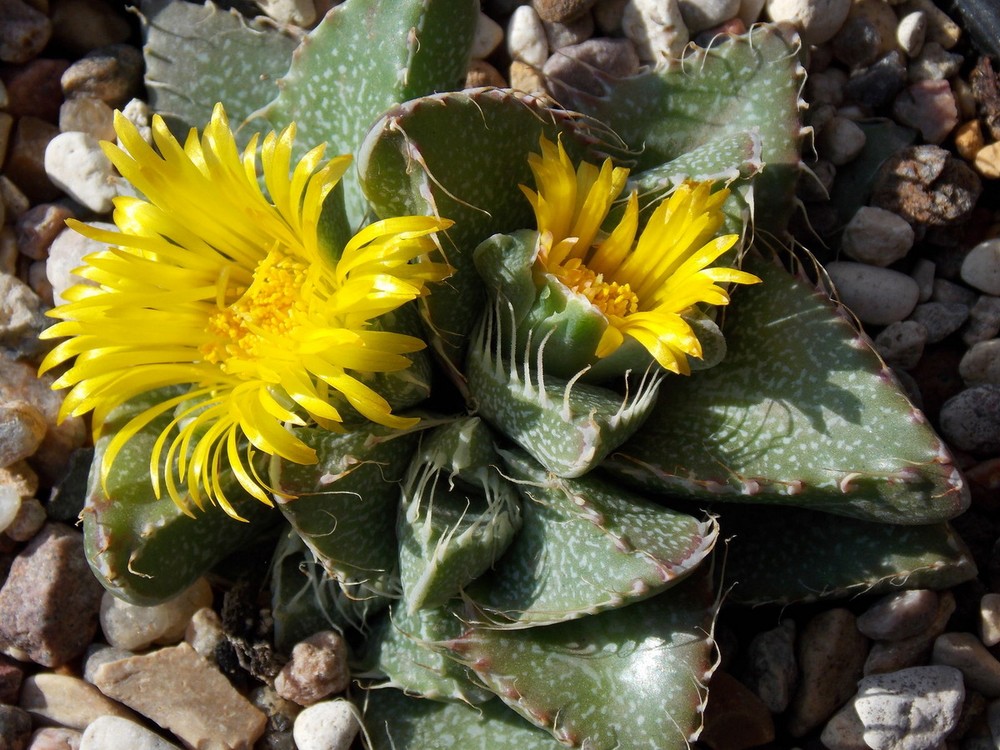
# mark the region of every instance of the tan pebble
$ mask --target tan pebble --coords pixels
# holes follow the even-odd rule
[[[972,162],[978,152],[982,149],[985,144],[980,121],[975,119],[962,123],[954,130],[954,141],[956,149],[961,156],[968,161]]]
[[[961,28],[947,14],[936,6],[933,0],[908,0],[902,4],[897,11],[899,18],[916,11],[923,11],[926,16],[928,25],[926,35],[926,42],[936,42],[946,49],[951,49],[957,44],[961,36]]]
[[[132,719],[138,718],[131,710],[101,693],[96,687],[76,677],[52,673],[39,673],[25,679],[21,691],[19,706],[33,715],[38,724],[51,724],[81,730],[98,717],[104,715],[112,715]]]
[[[502,75],[496,68],[486,61],[485,60],[472,60],[466,74],[465,88],[496,87],[506,87],[507,84]]]
[[[1000,178],[1000,142],[995,142],[983,147],[977,152],[973,161],[973,165],[976,171],[983,177],[987,179],[995,179]]]
[[[872,24],[877,31],[880,41],[879,54],[883,55],[896,47],[896,31],[898,24],[897,18],[891,7],[882,0],[855,0],[849,12],[848,19],[863,18]]]
[[[538,70],[529,64],[516,60],[511,63],[509,80],[510,79],[510,88],[541,97],[547,96],[544,80]]]

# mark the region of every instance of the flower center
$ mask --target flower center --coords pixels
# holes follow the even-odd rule
[[[612,315],[620,317],[636,313],[639,307],[639,298],[631,289],[629,284],[620,284],[614,281],[605,281],[602,274],[598,274],[581,264],[574,267],[562,267],[557,270],[557,277],[573,291],[583,295],[597,308],[606,315]]]
[[[240,362],[260,360],[275,350],[269,343],[287,337],[296,325],[296,308],[301,306],[301,289],[306,277],[307,266],[302,261],[274,249],[258,264],[253,274],[253,280],[248,288],[237,287],[226,291],[227,297],[233,294],[237,295],[237,299],[211,316],[206,327],[214,339],[201,348],[207,361],[221,364],[223,371],[234,373],[241,370]]]

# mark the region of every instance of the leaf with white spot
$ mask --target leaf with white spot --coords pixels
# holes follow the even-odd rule
[[[607,468],[654,491],[709,500],[793,505],[886,523],[923,524],[944,520],[960,513],[968,504],[968,492],[944,444],[910,402],[874,351],[827,297],[774,264],[748,256],[744,268],[762,278],[763,283],[738,289],[725,313],[726,358],[714,368],[685,377],[670,377],[661,385],[658,403],[643,428],[605,463]]]
[[[235,10],[222,10],[208,0],[202,5],[174,0],[141,0],[146,69],[145,80],[150,108],[164,118],[173,133],[182,140],[192,126],[201,129],[209,122],[214,104],[222,102],[233,125],[238,126],[278,94],[276,80],[287,71],[297,39],[272,26],[246,20]],[[250,127],[237,132],[240,143],[246,143],[254,129]]]
[[[262,114],[279,128],[295,121],[300,144],[327,143],[332,154],[356,154],[368,127],[390,107],[417,97],[458,88],[464,81],[480,5],[474,0],[397,0],[388,3],[375,0],[348,0],[330,10],[317,27],[309,33],[295,53],[288,73],[279,83],[280,93]],[[347,212],[353,224],[358,227],[367,210],[354,172],[344,175]]]
[[[400,691],[391,689],[373,689],[365,692],[359,702],[364,711],[363,721],[374,750],[512,750],[559,750],[564,747],[546,732],[531,725],[496,699],[476,706],[409,697]]]
[[[522,528],[512,545],[491,571],[467,588],[466,595],[487,621],[523,628],[575,619],[650,597],[681,582],[709,556],[719,532],[714,520],[701,521],[689,515],[657,505],[590,475],[578,480],[561,479],[546,472],[523,453],[504,453],[507,472],[524,498]]]
[[[270,482],[276,491],[293,495],[292,499],[278,501],[281,512],[313,552],[330,576],[344,583],[357,584],[378,594],[398,591],[398,566],[395,527],[400,499],[399,482],[416,447],[416,433],[396,432],[372,424],[369,429],[340,434],[317,428],[296,429],[295,435],[317,451],[316,464],[303,465],[272,457]]]
[[[916,526],[904,526],[876,523],[800,509],[732,505],[723,509],[721,521],[727,537],[732,537],[727,549],[725,573],[727,581],[734,584],[728,596],[731,601],[748,604],[785,603],[844,597],[860,593],[881,593],[906,588],[946,589],[976,577],[976,566],[965,544],[947,523]]]
[[[695,575],[665,594],[574,622],[521,630],[473,628],[448,645],[455,657],[472,669],[511,708],[567,745],[595,750],[626,748],[633,750],[688,750],[700,729],[708,680],[714,668],[712,630],[715,612],[710,575]]]

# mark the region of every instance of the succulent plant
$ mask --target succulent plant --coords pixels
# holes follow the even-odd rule
[[[176,419],[165,409],[118,446],[109,467],[103,457],[136,414],[184,395],[177,387],[150,389],[107,415],[96,450],[84,526],[91,566],[109,591],[143,605],[171,597],[236,549],[263,538],[275,540],[272,593],[279,646],[331,624],[357,634],[355,699],[375,748],[484,747],[686,748],[699,732],[717,658],[712,632],[722,590],[744,602],[793,602],[900,584],[944,588],[975,574],[970,558],[947,522],[966,507],[967,493],[947,451],[843,310],[778,245],[799,170],[801,69],[797,42],[766,25],[620,81],[597,73],[603,94],[560,88],[562,104],[506,89],[461,90],[479,3],[413,0],[392,4],[347,0],[298,43],[213,9],[174,2],[146,8],[149,89],[178,126],[200,126],[217,100],[252,130],[262,116],[279,129],[297,122],[299,143],[327,142],[335,153],[354,154],[357,168],[329,193],[318,224],[320,260],[341,260],[353,234],[399,216],[435,217],[441,251],[454,273],[372,324],[378,330],[425,340],[431,354],[411,352],[411,368],[356,376],[409,422],[376,424],[336,400],[340,421],[312,419],[278,397],[267,403],[308,458],[238,446],[238,477],[219,450],[214,481],[230,506],[196,508],[153,494],[150,463],[166,476],[177,456],[156,446]],[[596,305],[564,279],[583,264],[604,264],[612,246],[637,247],[684,211],[717,218],[688,231],[714,253],[691,278],[714,262],[712,293],[670,312],[680,349],[644,344],[640,321]],[[577,248],[582,220],[558,237],[540,218],[545,169],[563,157],[611,191],[585,248]],[[252,474],[278,506],[269,509],[246,490]],[[726,566],[712,564],[719,538],[732,535]],[[201,79],[197,94],[177,98],[178,80]],[[223,55],[233,75],[218,81],[214,54]]]

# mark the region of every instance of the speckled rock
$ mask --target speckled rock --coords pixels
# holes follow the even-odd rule
[[[890,157],[880,168],[873,185],[871,204],[898,214],[911,223],[942,226],[958,223],[970,215],[982,191],[981,179],[961,160],[951,156],[946,150],[934,145],[922,145],[904,149]]]
[[[981,295],[974,303],[970,309],[969,319],[962,336],[963,341],[967,346],[971,346],[978,342],[988,340],[1000,334],[1000,297],[988,295]]]
[[[939,747],[957,724],[965,695],[962,674],[959,670],[945,666],[921,666],[895,672],[865,677],[859,683],[854,708],[864,727],[863,739],[872,750],[933,750]]]
[[[798,667],[795,655],[795,640],[796,628],[794,620],[784,620],[778,627],[757,634],[750,643],[747,650],[748,673],[745,680],[748,685],[772,713],[782,713],[789,705],[797,683],[798,675]]]
[[[984,456],[994,456],[1000,454],[1000,385],[985,384],[972,387],[962,391],[943,404],[939,418],[941,431],[946,440],[956,447],[974,454]]]
[[[546,21],[563,23],[572,21],[588,11],[594,4],[595,0],[532,0],[532,5],[538,13],[539,17]]]
[[[923,325],[927,333],[927,343],[936,343],[943,340],[960,329],[969,317],[969,307],[961,303],[954,302],[950,303],[934,301],[918,304],[909,318]]]
[[[286,699],[303,706],[312,705],[329,696],[342,692],[349,685],[350,675],[347,663],[348,648],[343,636],[334,631],[320,631],[295,645],[289,661],[281,670],[273,683],[277,694]]]
[[[766,0],[765,7],[768,16],[776,22],[785,21],[793,24],[798,27],[803,40],[807,44],[821,44],[830,40],[841,27],[846,19],[851,6],[850,0]]]
[[[0,704],[16,705],[24,675],[24,667],[21,663],[0,654]]]
[[[39,334],[52,323],[45,315],[41,299],[32,289],[15,276],[4,273],[0,275],[0,345],[22,356],[33,357],[43,351],[43,346],[38,339]],[[10,453],[11,448],[0,446],[0,455]],[[0,467],[10,464],[4,464],[4,459],[0,459]]]
[[[792,737],[801,737],[812,729],[821,725],[854,693],[857,681],[861,676],[869,645],[868,640],[856,629],[856,619],[850,611],[842,608],[834,608],[816,615],[807,623],[799,639],[798,650],[800,677],[798,688],[787,713],[787,728]]]
[[[360,729],[356,715],[356,710],[348,701],[338,700],[318,703],[303,710],[295,720],[293,735],[298,750],[347,750]]]
[[[894,213],[876,207],[864,206],[857,210],[845,228],[841,239],[843,251],[852,258],[861,262],[882,267],[888,266],[905,257],[913,246],[915,235],[909,223]]]
[[[864,323],[875,325],[886,325],[906,319],[916,306],[920,289],[912,278],[900,272],[859,263],[837,261],[828,264],[826,269],[836,288],[840,300]]]
[[[96,631],[100,599],[103,589],[92,574],[84,556],[82,534],[62,524],[48,524],[14,560],[7,579],[0,591],[0,646],[6,651],[48,667],[61,665],[81,654],[93,638]]]

